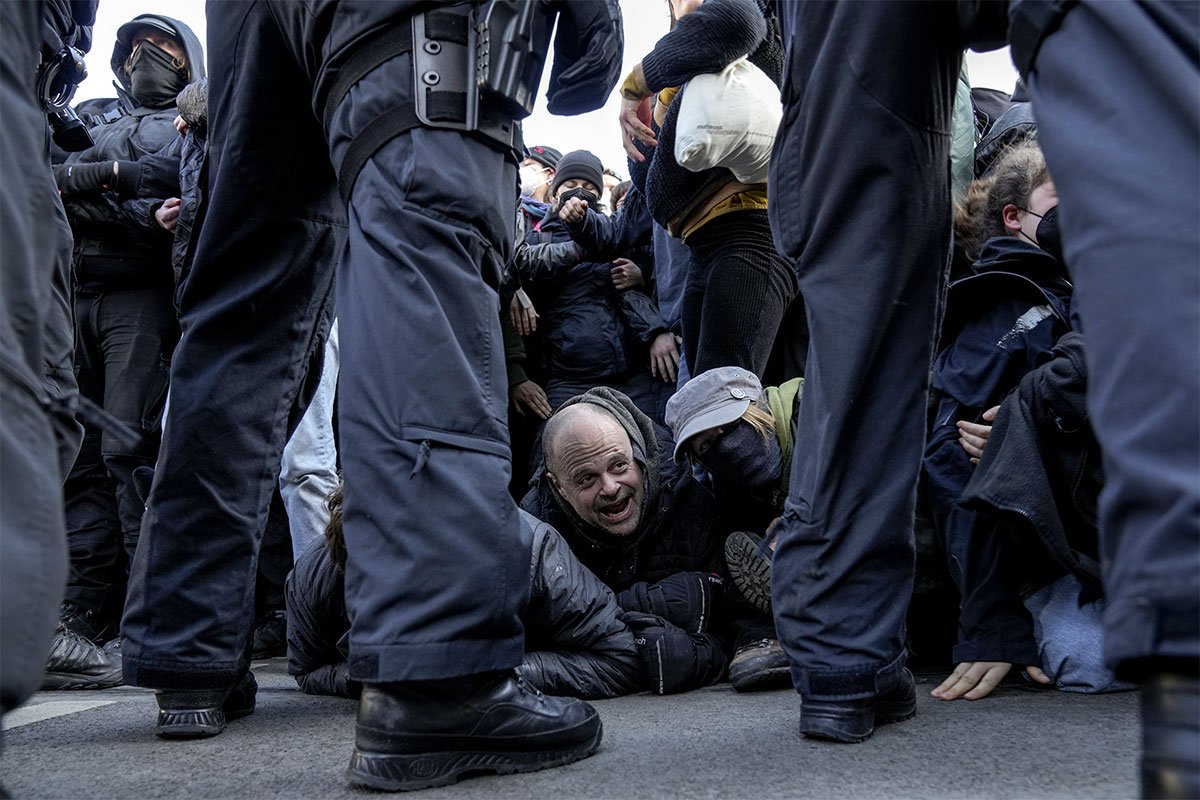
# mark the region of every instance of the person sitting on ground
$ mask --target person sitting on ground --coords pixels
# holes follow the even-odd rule
[[[1028,550],[1016,545],[995,514],[966,509],[960,502],[973,470],[970,456],[960,444],[960,423],[976,423],[1030,372],[1048,359],[1056,340],[1070,330],[1070,286],[1056,229],[1058,196],[1037,142],[1025,141],[1009,148],[993,165],[987,177],[973,183],[956,214],[956,241],[973,261],[972,274],[950,284],[940,344],[932,372],[933,422],[924,456],[924,471],[933,521],[952,577],[961,595],[958,644],[952,652],[957,668],[932,694],[942,700],[986,697],[1016,663],[1038,683],[1050,682],[1040,666],[1031,616],[1022,601],[1022,584],[1031,579]]]
[[[606,387],[597,387],[567,401],[546,423],[532,486],[521,507],[559,530],[578,558],[618,595],[618,601],[627,612],[652,613],[683,629],[691,638],[676,637],[664,652],[682,664],[663,671],[693,678],[689,683],[681,678],[677,685],[702,685],[722,679],[728,662],[729,617],[724,601],[719,534],[714,525],[711,493],[674,464],[671,437],[624,395]]]
[[[554,528],[522,512],[522,522],[532,539],[532,592],[522,617],[526,630],[526,654],[516,673],[535,688],[548,693],[591,699],[619,696],[647,689],[648,679],[632,629],[622,619],[622,612],[611,590],[580,564]],[[345,545],[342,529],[343,488],[340,484],[328,501],[330,516],[324,539],[312,542],[287,579],[287,607],[288,669],[304,693],[356,697],[362,688],[349,678],[348,649],[349,623],[344,596]]]
[[[1132,689],[1136,685],[1120,681],[1103,662],[1102,616],[1105,608],[1096,508],[1104,480],[1101,451],[1092,431],[1086,402],[1087,370],[1083,334],[1072,330],[1058,339],[1047,362],[1026,374],[1000,405],[985,412],[984,423],[959,422],[960,444],[976,466],[960,501],[968,509],[996,517],[1006,535],[1001,541],[1019,552],[1023,604],[1032,618],[1032,635],[1043,674],[1062,691],[1094,693]],[[992,668],[1003,674],[1004,664]]]

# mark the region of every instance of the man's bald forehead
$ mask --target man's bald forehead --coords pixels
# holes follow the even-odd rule
[[[617,429],[628,441],[628,434],[615,415],[594,403],[580,402],[562,408],[548,420],[543,435],[543,450],[546,469],[555,473],[556,459],[561,443],[568,438],[577,438],[591,430],[599,432],[606,430]]]

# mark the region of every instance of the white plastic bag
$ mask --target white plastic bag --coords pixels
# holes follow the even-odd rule
[[[742,56],[719,73],[697,75],[684,86],[677,121],[674,154],[677,162],[693,172],[716,167],[729,168],[740,182],[750,184],[766,182],[770,155],[782,114],[779,89],[764,72]]]

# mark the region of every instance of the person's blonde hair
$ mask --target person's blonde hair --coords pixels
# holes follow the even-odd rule
[[[977,260],[984,245],[991,238],[1008,235],[1003,218],[1003,209],[1010,203],[1022,208],[1026,208],[1033,191],[1052,179],[1036,139],[1027,139],[1009,147],[992,167],[988,176],[971,182],[962,200],[956,204],[954,226],[956,245],[971,263]]]
[[[764,405],[761,399],[750,404],[740,418],[751,426],[765,439],[776,436],[775,422],[772,412]]]

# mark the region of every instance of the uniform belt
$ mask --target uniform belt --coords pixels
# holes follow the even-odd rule
[[[420,119],[413,105],[390,109],[369,122],[351,142],[339,170],[338,180],[340,196],[347,202],[359,173],[368,160],[388,141],[417,127],[438,127],[438,122],[445,122],[447,127],[484,138],[508,148],[520,149],[520,125],[507,117],[481,110],[477,124],[473,129],[464,130],[463,125],[467,120],[468,97],[462,91],[436,90],[430,86],[420,86],[413,91],[426,91],[426,120]],[[323,123],[328,131],[335,110],[353,86],[375,68],[392,59],[413,50],[413,33],[409,20],[376,31],[357,45],[353,54],[339,70],[323,106]],[[467,45],[469,18],[459,13],[430,12],[425,15],[424,27],[427,38]]]

